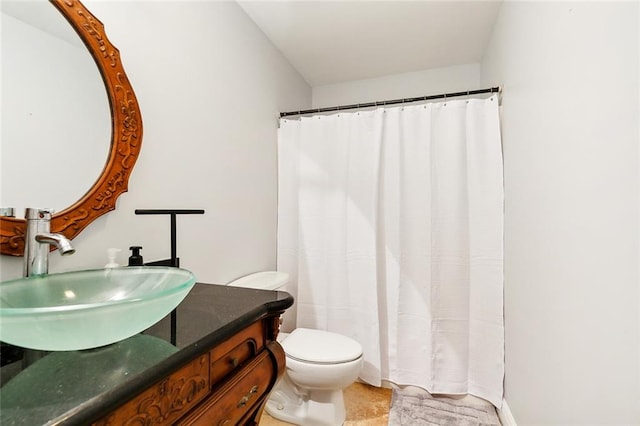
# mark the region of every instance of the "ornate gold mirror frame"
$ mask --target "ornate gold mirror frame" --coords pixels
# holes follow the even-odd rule
[[[62,13],[83,41],[96,63],[105,84],[110,105],[112,126],[111,144],[107,161],[101,175],[85,195],[73,205],[55,214],[51,222],[51,231],[63,234],[69,239],[73,238],[98,217],[114,209],[117,198],[128,189],[128,180],[140,151],[142,139],[142,124],[140,112],[135,94],[122,66],[118,49],[109,42],[104,31],[104,25],[77,0],[49,0]],[[22,256],[24,252],[26,221],[18,218],[0,217],[0,254]]]

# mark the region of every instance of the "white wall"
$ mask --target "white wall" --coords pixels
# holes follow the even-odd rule
[[[343,83],[312,87],[313,108],[318,108],[395,99],[406,98],[460,91],[478,89],[480,74],[480,64],[468,64],[393,75],[377,78],[349,81]]]
[[[136,208],[204,208],[205,216],[183,216],[178,218],[178,252],[183,266],[193,271],[201,282],[223,283],[250,272],[275,268],[276,226],[276,134],[278,111],[311,107],[311,90],[302,78],[270,43],[235,2],[108,2],[85,0],[85,5],[104,23],[108,37],[120,51],[123,63],[138,98],[143,116],[144,132],[141,154],[129,183],[129,191],[118,199],[117,210],[98,219],[73,241],[77,251],[73,256],[63,258],[52,252],[50,272],[102,266],[106,263],[107,247],[123,248],[117,260],[126,264],[129,246],[140,244],[146,261],[169,257],[169,217],[133,215]],[[2,280],[21,275],[21,259],[1,256]]]
[[[638,70],[638,2],[504,2],[482,65],[483,85],[503,85],[502,121],[505,173],[505,251],[506,399],[518,425],[617,424],[640,424],[640,388],[638,244],[638,173],[639,101]]]

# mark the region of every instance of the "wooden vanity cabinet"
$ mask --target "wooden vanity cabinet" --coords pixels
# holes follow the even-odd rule
[[[192,425],[214,426],[256,425],[269,395],[277,379],[284,372],[285,358],[284,351],[276,341],[279,324],[279,315],[265,317],[240,330],[224,341],[212,347],[206,348],[194,358],[93,424],[97,426],[116,425]]]

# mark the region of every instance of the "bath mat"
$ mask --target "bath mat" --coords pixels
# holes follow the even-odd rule
[[[434,397],[422,390],[417,391],[415,388],[393,389],[389,417],[389,426],[482,426],[501,426],[494,405],[478,398],[468,397],[463,398],[441,397]]]

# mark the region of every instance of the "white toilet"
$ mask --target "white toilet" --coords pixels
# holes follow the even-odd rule
[[[343,394],[343,389],[350,385],[357,379],[363,360],[362,347],[357,341],[342,335],[325,331],[299,328],[289,334],[281,332],[278,339],[286,354],[286,371],[275,387],[266,405],[266,410],[272,417],[294,424],[306,426],[338,426],[343,424],[346,416]],[[281,289],[288,281],[288,273],[273,271],[265,271],[246,276],[227,284],[231,286],[270,290]]]

